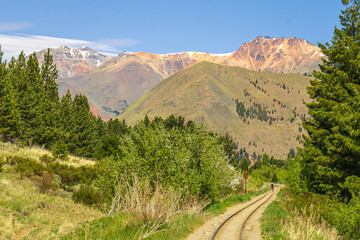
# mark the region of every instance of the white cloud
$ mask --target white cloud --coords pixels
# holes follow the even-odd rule
[[[78,48],[84,46],[89,47],[106,55],[115,56],[123,51],[118,48],[132,46],[139,43],[137,40],[129,39],[115,39],[112,43],[110,38],[107,44],[105,40],[94,41],[90,41],[75,39],[61,38],[45,36],[33,35],[18,34],[14,35],[10,35],[0,34],[0,43],[2,50],[4,53],[4,58],[8,60],[13,56],[17,57],[22,49],[27,56],[35,51],[39,51],[43,49],[50,48],[57,48],[63,45],[73,48]]]
[[[32,27],[32,23],[26,22],[0,22],[0,32],[4,32],[15,31],[26,29]]]

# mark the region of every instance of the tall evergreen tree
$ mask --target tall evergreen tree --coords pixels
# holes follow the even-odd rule
[[[13,75],[6,69],[6,61],[2,60],[3,53],[0,46],[0,135],[6,140],[10,140],[15,137],[18,133],[19,129],[19,123],[20,117],[18,109],[18,104],[16,94],[10,75]]]
[[[60,110],[59,108],[60,106],[58,90],[56,80],[58,76],[58,72],[55,65],[53,62],[52,54],[51,56],[50,52],[49,48],[44,55],[44,60],[41,67],[41,78],[44,94],[44,101],[40,102],[42,115],[40,119],[43,128],[40,145],[41,143],[49,147],[56,142],[59,137],[60,132],[59,131],[60,120],[59,119]]]
[[[59,115],[60,126],[59,126],[62,137],[65,143],[68,143],[69,141],[69,134],[72,125],[71,120],[71,113],[72,99],[70,91],[68,90],[66,94],[64,95],[63,96],[60,103],[60,117]]]
[[[347,177],[352,176],[356,176],[360,177],[360,62],[359,58],[360,54],[360,29],[359,12],[360,0],[342,0],[343,4],[347,7],[342,13],[340,17],[341,29],[335,28],[334,34],[330,43],[320,44],[320,48],[327,57],[320,66],[320,70],[313,73],[316,79],[311,81],[311,86],[307,89],[313,101],[308,104],[309,112],[312,118],[303,123],[304,128],[308,131],[308,137],[305,137],[304,142],[305,148],[301,150],[301,154],[303,163],[302,175],[307,183],[309,190],[321,193],[332,194],[343,190],[341,187]]]
[[[86,96],[77,94],[72,102],[71,111],[71,119],[70,140],[68,145],[69,150],[75,154],[79,156],[91,157],[94,151],[93,147],[94,143],[94,122],[95,118],[90,111],[90,107],[87,100]]]
[[[39,125],[40,103],[42,102],[43,98],[40,74],[40,70],[37,58],[35,54],[30,55],[26,63],[24,69],[24,57],[21,53],[17,61],[16,70],[16,74],[18,81],[19,101],[19,105],[22,122],[21,131],[21,137],[24,141],[28,141],[31,146],[37,136],[37,132],[41,130]]]
[[[53,58],[51,54],[50,49],[48,49],[44,55],[44,59],[43,63],[41,67],[41,77],[44,85],[44,89],[46,94],[46,98],[48,99],[55,104],[59,103],[58,85],[56,81],[58,77],[58,72],[56,66],[53,61]]]

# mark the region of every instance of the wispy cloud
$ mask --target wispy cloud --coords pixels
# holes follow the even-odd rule
[[[35,51],[39,51],[46,48],[56,48],[65,45],[72,48],[78,48],[84,46],[89,47],[104,54],[115,56],[120,53],[122,48],[133,46],[139,43],[139,41],[132,39],[111,39],[95,41],[90,41],[75,39],[61,38],[46,36],[32,35],[18,34],[10,35],[4,34],[0,34],[0,43],[5,59],[9,59],[13,56],[17,57],[22,50],[24,51],[26,55],[30,54]]]
[[[28,22],[0,22],[0,32],[4,32],[17,31],[25,29],[32,27],[32,23]]]

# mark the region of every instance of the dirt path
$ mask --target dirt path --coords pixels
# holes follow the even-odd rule
[[[191,234],[188,236],[187,240],[210,240],[218,227],[229,217],[236,212],[263,197],[266,193],[253,198],[247,202],[228,208],[224,214],[214,217],[210,219],[204,224],[198,228]],[[216,236],[216,239],[226,240],[229,239],[239,239],[241,227],[243,223],[249,214],[261,204],[269,198],[270,194],[269,195],[260,200],[244,210],[235,216],[224,225],[220,230]],[[252,240],[261,239],[261,232],[259,219],[260,219],[263,212],[268,204],[270,204],[276,197],[275,193],[267,202],[254,213],[248,221],[243,232],[243,239],[247,239]]]

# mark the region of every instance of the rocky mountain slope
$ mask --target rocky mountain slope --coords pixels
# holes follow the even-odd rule
[[[50,49],[52,55],[55,63],[59,72],[59,77],[60,79],[79,76],[89,72],[107,61],[112,58],[112,57],[99,53],[87,47],[82,47],[78,49],[73,49],[66,46],[62,46],[58,48],[54,48]],[[48,50],[46,49],[36,53],[39,60],[41,62],[43,61],[44,53]]]
[[[164,54],[156,54],[141,52],[124,52],[120,54],[115,58],[104,58],[103,63],[96,66],[99,62],[92,62],[93,70],[90,70],[90,57],[85,61],[87,68],[83,67],[80,61],[75,63],[73,68],[70,68],[71,64],[60,63],[60,69],[74,69],[74,72],[62,70],[62,76],[74,76],[70,78],[63,78],[59,80],[60,85],[75,92],[80,92],[87,95],[94,109],[103,116],[113,117],[125,109],[136,100],[147,92],[163,79],[181,71],[186,68],[202,61],[206,61],[229,66],[237,66],[252,70],[266,72],[287,73],[291,72],[298,73],[310,73],[315,69],[317,69],[323,55],[320,49],[307,41],[297,38],[280,38],[258,37],[252,41],[244,44],[236,51],[226,54],[215,54],[196,52],[188,52]],[[72,52],[64,47],[65,51]],[[66,54],[71,57],[71,52]],[[60,93],[65,91],[60,89]],[[78,59],[81,60],[80,54]]]
[[[266,71],[280,73],[310,73],[315,69],[317,69],[323,55],[320,48],[317,47],[305,40],[294,37],[286,39],[282,38],[258,37],[250,42],[243,44],[236,52],[229,56],[222,59],[219,63],[224,65],[233,66],[237,66],[256,71]]]
[[[305,104],[309,99],[306,91],[310,78],[299,74],[288,74],[270,73],[247,70],[239,67],[231,67],[205,62],[201,62],[182,71],[162,81],[149,92],[136,101],[117,117],[121,119],[125,119],[129,124],[133,124],[142,119],[147,114],[151,120],[156,116],[166,118],[171,114],[184,116],[187,120],[194,120],[198,123],[202,122],[211,129],[221,133],[229,133],[239,144],[239,148],[244,146],[251,155],[254,151],[258,154],[265,152],[281,157],[286,156],[290,149],[300,145],[299,141],[302,134],[301,119],[307,118],[307,108]]]

